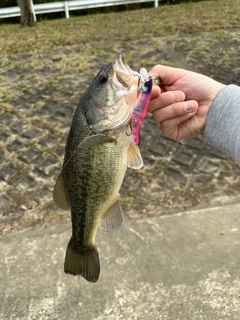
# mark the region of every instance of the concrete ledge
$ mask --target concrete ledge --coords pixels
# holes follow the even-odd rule
[[[114,233],[98,232],[97,243],[100,252],[101,272],[99,281],[95,284],[91,284],[79,277],[64,275],[63,266],[65,251],[70,234],[70,225],[66,224],[47,229],[28,230],[2,237],[0,249],[0,265],[1,269],[0,280],[0,319],[25,319],[73,319],[89,320],[144,319],[184,320],[215,319],[239,319],[240,305],[240,253],[239,249],[240,239],[240,203],[184,212],[169,216],[127,220],[121,231]]]

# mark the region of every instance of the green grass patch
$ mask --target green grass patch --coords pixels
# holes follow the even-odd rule
[[[123,203],[126,205],[130,205],[131,203],[131,199],[127,197],[126,197],[122,199]]]
[[[151,38],[177,34],[190,34],[207,31],[221,30],[240,27],[239,13],[240,9],[240,0],[220,0],[216,1],[203,1],[195,3],[185,3],[174,5],[166,5],[155,8],[149,8],[138,10],[95,14],[78,17],[57,19],[41,21],[31,28],[24,28],[19,30],[19,26],[15,24],[2,24],[0,30],[0,50],[1,54],[13,54],[23,52],[30,52],[38,50],[51,50],[61,46],[87,46],[90,42],[117,41],[124,41],[138,39],[145,39],[151,46]],[[92,48],[92,54],[98,55],[102,51],[97,47]],[[224,33],[221,32],[215,35],[218,37],[224,37]],[[100,31],[99,26],[104,26]]]
[[[47,146],[46,146],[42,148],[42,150],[44,153],[49,152],[50,148]]]
[[[221,40],[225,40],[229,38],[229,35],[227,34],[226,33],[224,30],[218,30],[216,33],[216,38]]]
[[[0,100],[5,103],[6,103],[10,101],[10,98],[8,97],[4,97]]]
[[[154,174],[152,172],[148,172],[150,173],[147,173],[147,177],[150,178],[152,178]]]
[[[12,97],[11,91],[9,89],[1,88],[0,86],[0,98],[1,102],[6,103],[10,101]]]

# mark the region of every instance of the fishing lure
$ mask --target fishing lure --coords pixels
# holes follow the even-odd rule
[[[139,83],[142,79],[143,83],[142,85],[139,89],[140,93],[140,97],[136,107],[135,108],[132,117],[131,125],[132,129],[133,140],[134,144],[138,145],[139,143],[139,137],[140,127],[143,119],[146,115],[148,106],[150,100],[150,96],[152,88],[153,82],[152,78],[147,74],[147,70],[143,68],[140,71]]]

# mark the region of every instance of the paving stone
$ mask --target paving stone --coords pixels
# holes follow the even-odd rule
[[[58,164],[55,160],[48,156],[39,164],[41,165],[36,166],[37,170],[44,174],[46,176],[52,175],[51,174],[56,168]]]
[[[186,151],[184,151],[180,149],[173,155],[172,160],[173,161],[181,164],[187,167],[189,167],[191,166],[193,162],[196,157],[196,155]]]
[[[212,156],[214,158],[226,159],[227,157],[228,156],[221,151],[209,145],[208,148],[208,154]]]
[[[166,172],[164,172],[168,179],[170,179],[175,182],[178,182],[184,178],[184,174],[181,171],[180,167],[170,165],[165,171]]]
[[[44,205],[46,204],[53,199],[52,196],[52,189],[50,189],[48,185],[44,185],[35,192],[32,197],[34,201],[35,201],[40,205]]]
[[[62,107],[61,107],[55,112],[55,116],[57,116],[59,118],[65,118],[72,119],[73,113],[74,111],[72,107],[64,106]]]
[[[152,154],[146,154],[142,157],[143,159],[144,167],[149,166],[155,165],[154,164],[156,161],[156,157]]]
[[[65,153],[65,142],[63,145],[62,143],[58,145],[56,151],[57,154],[63,157]]]
[[[190,190],[192,188],[195,189],[204,189],[208,188],[213,187],[213,184],[211,182],[212,180],[210,175],[208,175],[207,178],[204,179],[204,177],[196,176],[193,177],[190,181],[187,186]]]
[[[41,109],[42,112],[48,114],[52,114],[56,111],[57,111],[60,106],[60,103],[56,101],[50,100],[46,102]]]
[[[10,133],[6,132],[0,132],[0,140],[1,142],[5,142],[6,143],[9,138],[10,137],[11,137]],[[5,130],[7,129],[5,128],[4,128]]]
[[[198,166],[197,165],[197,169],[200,173],[201,172],[205,173],[218,174],[221,167],[219,160],[212,159],[207,157],[203,157],[200,162]]]
[[[2,168],[0,172],[0,179],[4,180],[6,181],[16,173],[19,169],[20,168],[19,165],[13,163],[9,163],[7,164],[3,167]]]
[[[31,129],[28,130],[22,133],[23,137],[25,137],[29,139],[33,139],[42,135],[43,134],[43,130],[40,129],[36,127],[32,126]]]
[[[23,120],[18,120],[20,121],[15,121],[13,125],[11,125],[11,130],[15,133],[21,133],[25,128],[29,126],[29,123],[24,122]]]
[[[7,148],[8,151],[12,152],[16,151],[24,146],[24,143],[18,139],[15,139],[14,141],[8,144],[6,148]]]
[[[17,111],[21,114],[25,115],[28,114],[31,109],[31,106],[29,102],[25,102],[24,103],[23,98],[21,95],[21,98],[16,100],[11,100],[11,105],[13,105]]]
[[[43,85],[41,88],[41,86],[38,88],[36,88],[37,94],[37,95],[42,97],[45,99],[43,100],[49,99],[50,96],[51,98],[53,91],[52,93],[52,89],[47,86],[47,87]]]
[[[54,114],[49,115],[46,119],[48,124],[49,123],[51,124],[51,128],[58,129],[58,128],[60,125],[62,120],[58,119],[60,118],[58,117]]]
[[[137,182],[137,179],[135,175],[135,171],[133,169],[129,169],[128,168],[127,173],[124,178],[122,185],[122,188],[128,189],[130,186],[133,180]],[[60,174],[60,171],[59,172]]]
[[[57,146],[59,139],[58,137],[53,134],[49,133],[39,140],[39,144],[43,145],[41,146],[46,146],[50,148],[50,149]]]
[[[195,137],[191,139],[187,139],[186,144],[186,146],[199,150],[201,150],[205,147],[207,143],[205,139],[201,137]]]
[[[68,123],[61,124],[59,128],[59,130],[61,133],[66,135],[67,138],[67,135],[70,129],[71,123],[70,119],[68,122]]]
[[[158,157],[162,157],[167,155],[169,152],[171,147],[169,143],[165,140],[161,139],[163,140],[158,141],[150,146],[149,149],[150,152],[154,155]]]
[[[6,192],[1,192],[0,195],[0,204],[1,208],[0,215],[1,217],[1,215],[4,211],[8,209],[13,202],[13,198],[9,196]]]
[[[10,127],[14,122],[18,120],[17,116],[16,116],[12,114],[7,113],[2,116],[1,117],[0,121],[1,125],[3,125],[7,127]]]
[[[19,105],[23,111],[21,112],[28,112],[31,106],[31,103],[35,103],[36,101],[35,95],[35,91],[33,89],[34,87],[26,78],[25,83],[25,84],[29,92],[23,92],[22,96],[21,97],[21,103]]]
[[[22,191],[23,191],[27,190],[35,186],[37,182],[35,178],[30,174],[24,174],[21,178],[14,183],[14,186],[18,189]]]
[[[42,111],[43,110],[38,109],[34,110],[31,112],[30,112],[28,116],[30,117],[28,118],[35,119],[42,119],[42,120],[46,118],[47,116],[44,112],[44,115]]]
[[[0,153],[0,164],[4,162],[6,158],[5,158],[4,154]]]
[[[39,163],[41,161],[43,156],[41,152],[37,149],[34,147],[30,147],[28,150],[22,153],[18,156],[18,159],[28,164],[34,164],[34,163],[36,159]]]

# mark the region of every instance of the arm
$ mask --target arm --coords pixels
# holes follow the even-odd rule
[[[215,147],[216,147],[229,155],[240,165],[240,87],[233,85],[229,85],[219,92],[216,98],[213,102],[210,108],[207,118],[205,127],[204,134],[208,142]]]

